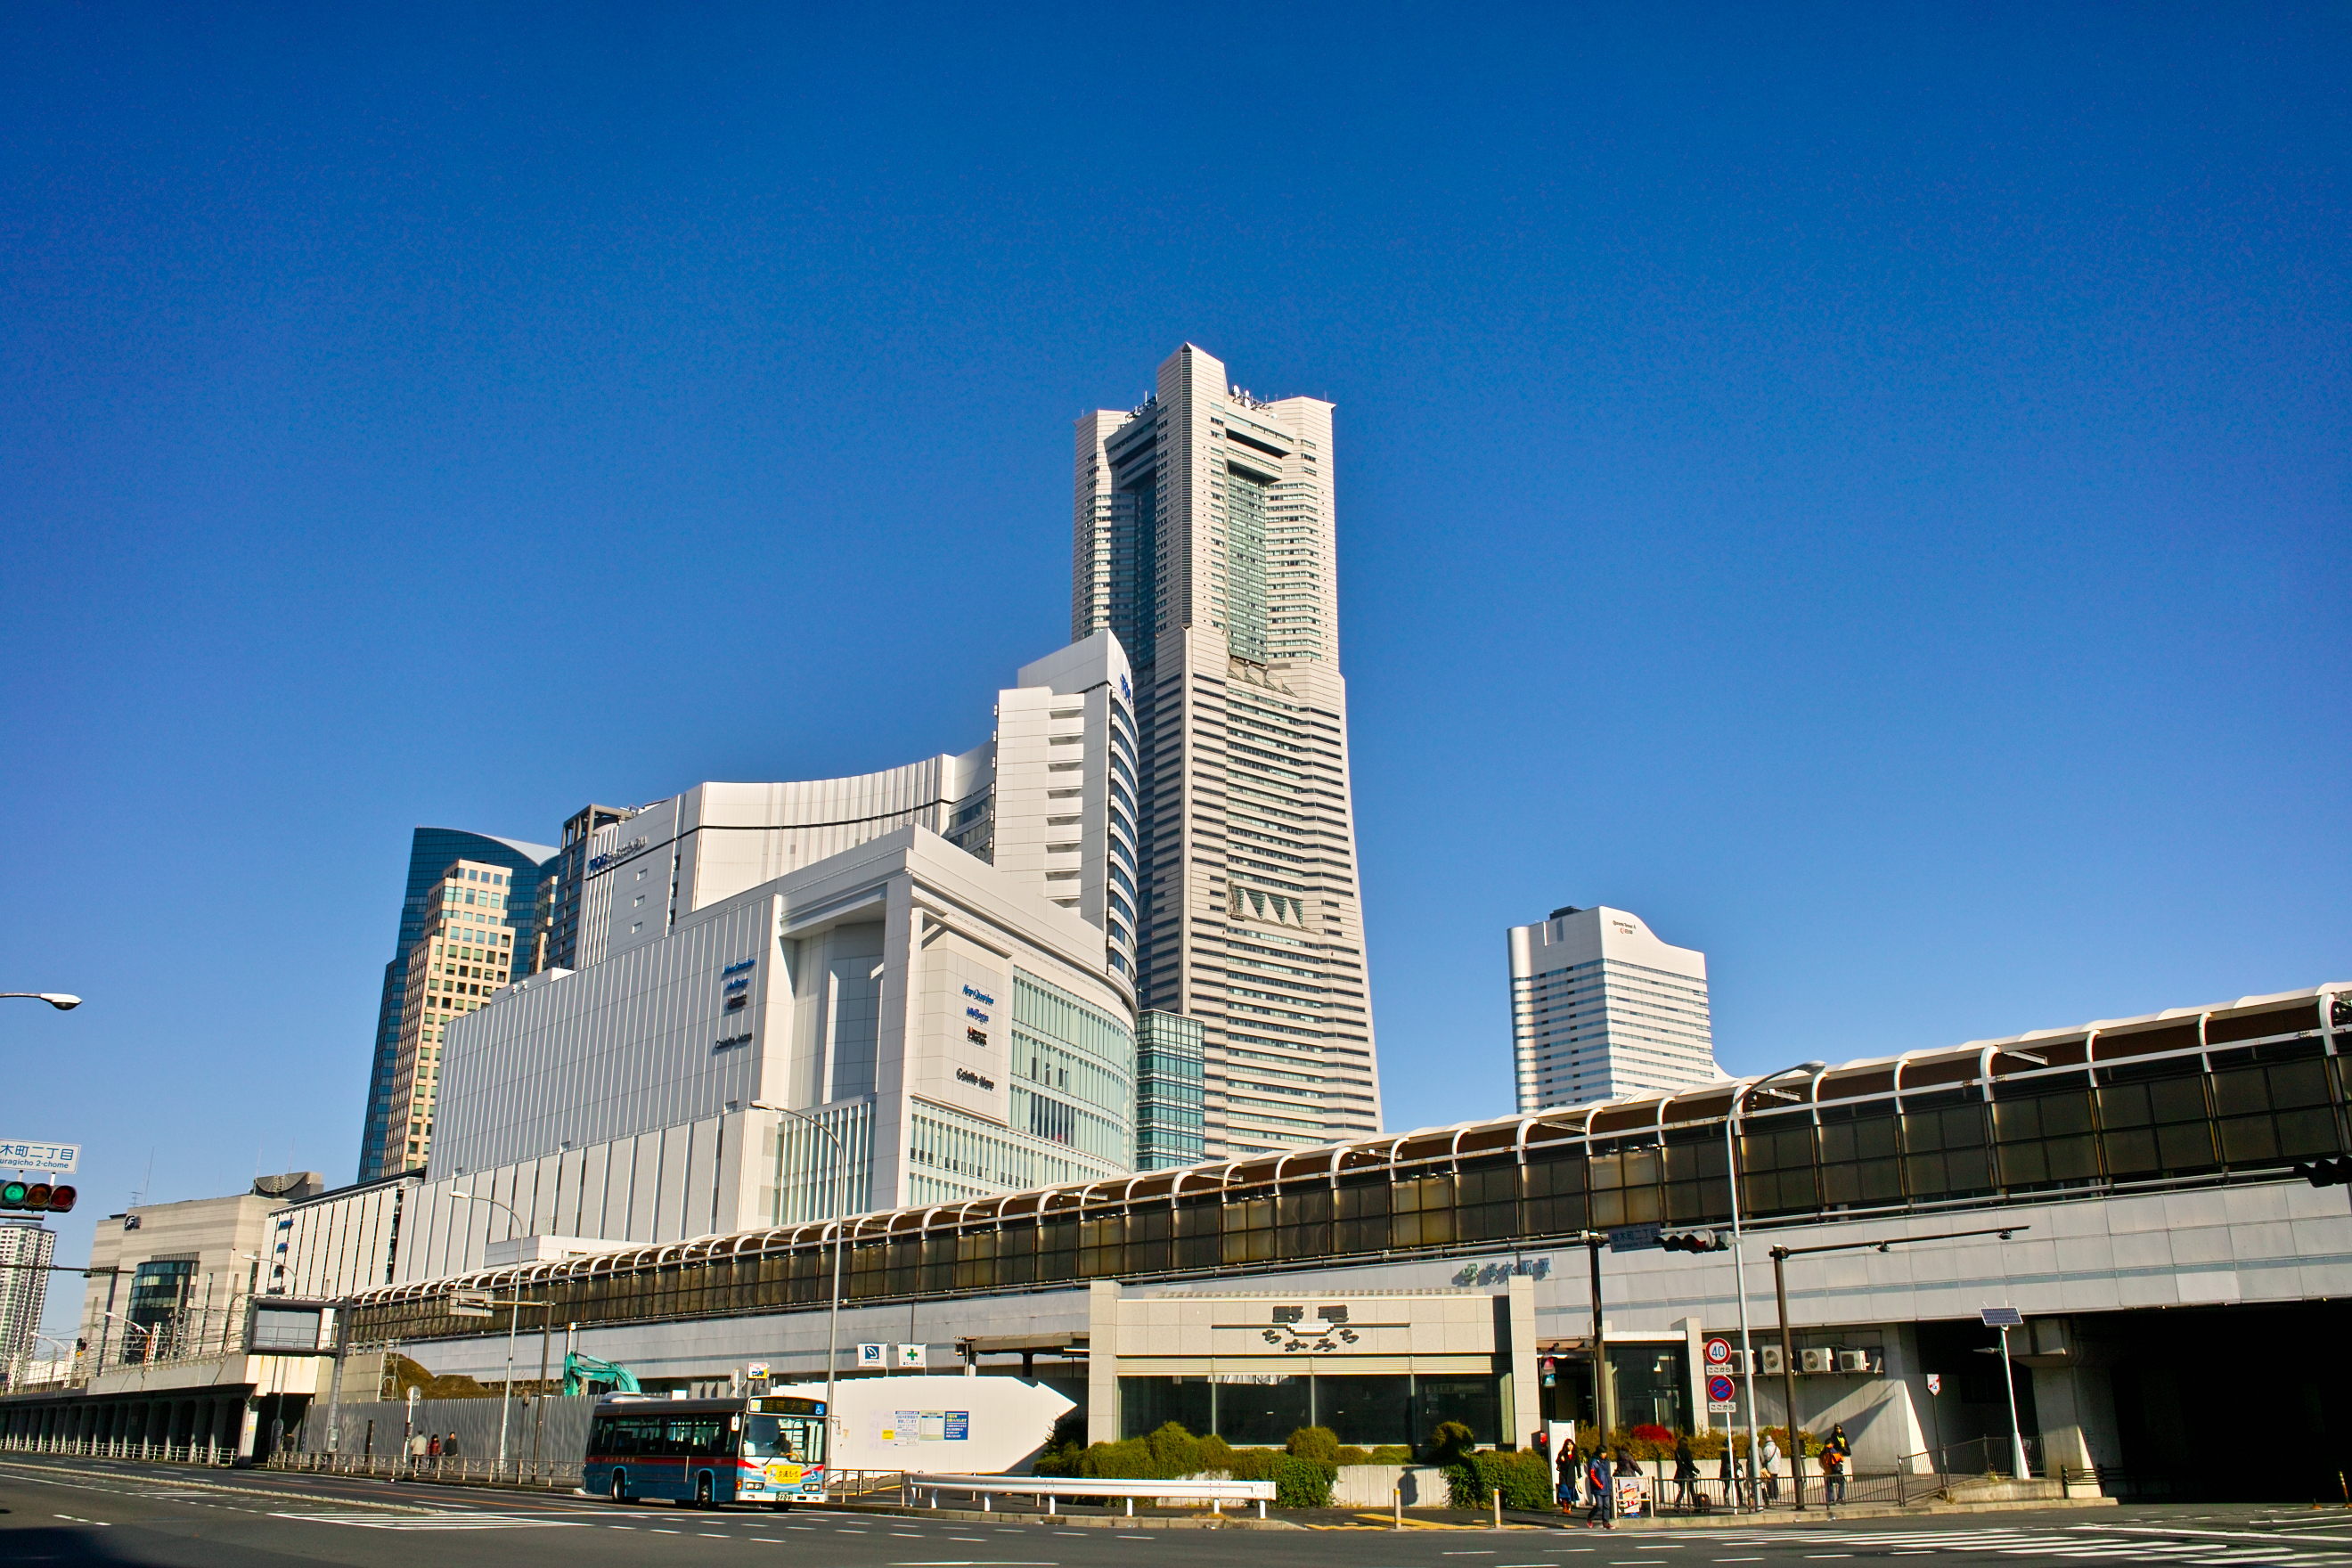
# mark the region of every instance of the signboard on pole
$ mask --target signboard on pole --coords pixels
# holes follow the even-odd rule
[[[1929,1373],[1926,1374],[1926,1385],[1931,1396],[1939,1394],[1941,1386],[1940,1373]]]
[[[44,1141],[21,1140],[0,1140],[0,1167],[34,1170],[55,1173],[76,1173],[80,1145]]]
[[[1732,1348],[1727,1339],[1720,1337],[1713,1337],[1705,1342],[1704,1352],[1705,1363],[1710,1368],[1729,1366]]]
[[[1736,1392],[1733,1379],[1727,1375],[1717,1374],[1708,1377],[1706,1389],[1710,1413],[1730,1413],[1735,1409]]]
[[[885,1368],[887,1364],[885,1354],[886,1346],[880,1343],[861,1343],[856,1346],[856,1365],[861,1368]]]
[[[898,1343],[897,1347],[898,1356],[896,1364],[900,1367],[920,1369],[927,1365],[927,1344]]]
[[[1607,1232],[1612,1253],[1622,1253],[1638,1250],[1659,1248],[1662,1226],[1656,1223],[1646,1223],[1612,1228]]]
[[[489,1293],[485,1291],[460,1291],[454,1294],[448,1311],[451,1316],[465,1318],[488,1318],[494,1315]]]

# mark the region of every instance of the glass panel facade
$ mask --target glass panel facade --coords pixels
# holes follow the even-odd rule
[[[1329,1427],[1342,1443],[1369,1447],[1386,1445],[1426,1446],[1443,1422],[1458,1422],[1469,1427],[1480,1444],[1502,1443],[1502,1379],[1490,1374],[1242,1374],[1213,1376],[1122,1376],[1119,1381],[1121,1437],[1143,1436],[1171,1419],[1196,1435],[1216,1434],[1236,1447],[1282,1447],[1294,1430],[1313,1425]]]

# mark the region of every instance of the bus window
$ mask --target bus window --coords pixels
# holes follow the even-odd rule
[[[742,1456],[747,1458],[779,1458],[794,1461],[803,1459],[802,1445],[798,1442],[800,1423],[778,1416],[753,1415],[748,1418],[742,1444]]]

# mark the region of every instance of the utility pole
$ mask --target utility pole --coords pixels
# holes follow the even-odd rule
[[[1792,1249],[1776,1246],[1769,1252],[1774,1267],[1777,1311],[1782,1354],[1785,1392],[1785,1420],[1790,1437],[1789,1451],[1791,1472],[1791,1496],[1796,1510],[1803,1510],[1802,1468],[1804,1456],[1800,1433],[1795,1373],[1796,1363],[1786,1288],[1785,1266]]]
[[[1587,1231],[1582,1238],[1590,1256],[1591,1299],[1592,1314],[1592,1372],[1594,1385],[1594,1405],[1598,1428],[1597,1448],[1605,1452],[1609,1443],[1612,1426],[1601,1255],[1609,1239],[1605,1233]]]
[[[1785,1261],[1792,1256],[1868,1249],[1887,1253],[1894,1246],[1994,1235],[2004,1240],[2031,1226],[2021,1225],[1924,1236],[1895,1237],[1883,1239],[1797,1247],[1775,1247],[1769,1250],[1774,1266],[1788,1404],[1788,1420],[1794,1499],[1798,1509],[1802,1510],[1802,1450],[1797,1417],[1794,1352],[1785,1282]],[[2021,1461],[2022,1452],[2020,1439],[2017,1458]]]

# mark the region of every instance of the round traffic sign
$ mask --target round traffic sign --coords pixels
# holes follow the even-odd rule
[[[1735,1398],[1735,1389],[1733,1380],[1727,1375],[1717,1375],[1708,1378],[1707,1394],[1710,1401],[1717,1403],[1729,1402]]]
[[[1728,1365],[1731,1358],[1731,1346],[1727,1339],[1717,1337],[1706,1341],[1704,1347],[1704,1356],[1706,1363],[1710,1366]]]

